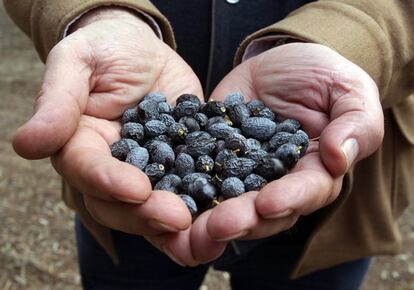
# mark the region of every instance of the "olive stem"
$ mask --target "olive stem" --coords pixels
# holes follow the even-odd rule
[[[212,202],[212,205],[215,206],[219,205],[221,203],[217,200],[215,198]]]

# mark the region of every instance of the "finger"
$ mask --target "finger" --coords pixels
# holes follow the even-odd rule
[[[147,235],[155,235],[167,232],[176,232],[187,229],[191,224],[191,217],[189,212],[178,196],[170,192],[162,191],[154,191],[143,205],[139,205],[121,202],[115,202],[107,201],[89,196],[84,195],[85,206],[94,219],[107,227],[132,234]]]
[[[299,217],[293,214],[282,218],[270,219],[265,219],[259,218],[258,222],[255,226],[248,230],[246,235],[239,238],[241,240],[254,240],[264,238],[281,233],[293,227],[296,223]]]
[[[90,117],[83,117],[78,130],[75,134],[59,153],[52,158],[52,163],[59,174],[70,184],[84,194],[94,197],[106,200],[119,200],[134,203],[143,203],[151,193],[151,185],[147,176],[139,169],[127,163],[121,161],[111,156],[109,145],[114,141],[119,138],[119,124]]]
[[[82,51],[82,47],[78,47],[76,51],[64,40],[51,51],[46,62],[46,68],[41,89],[35,102],[34,113],[30,120],[19,129],[14,136],[13,145],[16,152],[23,157],[29,159],[38,159],[50,156],[63,146],[76,130],[81,115],[85,109],[89,92],[89,81],[91,74],[91,69],[87,61],[78,57],[78,52]]]
[[[219,257],[224,251],[227,243],[219,242],[212,240],[206,230],[206,224],[211,211],[206,211],[195,220],[190,229],[180,232],[163,234],[153,237],[147,237],[147,239],[159,249],[168,255],[173,261],[182,266],[194,266],[207,263]]]
[[[340,192],[341,186],[342,178],[333,178],[323,165],[320,160],[319,154],[315,152],[305,155],[296,166],[293,171],[283,177],[268,184],[262,189],[256,199],[255,208],[258,214],[265,219],[270,219],[281,218],[293,215],[297,216],[306,215],[328,204],[334,200]]]
[[[169,258],[179,265],[183,267],[190,266],[196,266],[199,264],[194,258],[191,251],[191,244],[190,235],[191,229],[187,228],[186,230],[178,232],[161,234],[156,236],[146,236],[145,238],[157,248],[162,252],[166,254]]]
[[[212,212],[211,210],[205,212],[196,219],[193,224],[191,230],[191,245],[192,253],[194,258],[198,263],[203,264],[207,263],[216,259],[223,253],[227,245],[227,242],[218,242],[212,239],[209,234],[207,230],[207,223],[209,219]]]
[[[355,162],[364,158],[372,154],[381,144],[384,133],[384,124],[383,115],[379,99],[377,87],[373,81],[366,73],[361,70],[359,74],[360,78],[358,82],[348,80],[343,76],[336,76],[337,79],[332,87],[330,92],[332,101],[331,117],[331,121],[321,134],[320,144],[321,158],[331,173],[335,176],[343,175]]]
[[[297,216],[293,215],[277,219],[262,219],[257,213],[255,207],[255,201],[259,193],[257,192],[248,192],[237,198],[230,199],[217,206],[213,211],[207,223],[207,230],[212,239],[220,241],[228,241],[236,239],[240,239],[245,240],[262,238],[276,234],[289,228],[296,222]]]
[[[259,221],[259,217],[256,212],[254,201],[258,192],[248,192],[239,197],[227,200],[221,203],[214,208],[207,222],[207,232],[212,239],[218,241],[227,241],[239,238],[245,236],[248,232],[251,229],[257,225]]]
[[[191,266],[193,267],[198,265],[199,263],[194,257],[191,250],[191,227],[183,231],[177,233],[173,233],[165,234],[165,242],[162,249],[167,255],[180,265],[185,266]]]

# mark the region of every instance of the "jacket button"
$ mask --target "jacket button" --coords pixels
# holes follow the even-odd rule
[[[227,3],[232,4],[236,4],[241,0],[226,0]]]

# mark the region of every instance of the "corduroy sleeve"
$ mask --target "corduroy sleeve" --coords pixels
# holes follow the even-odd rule
[[[162,32],[164,41],[173,48],[175,48],[174,38],[172,29],[168,21],[156,8],[150,1],[144,0],[73,0],[69,1],[63,0],[3,0],[6,10],[15,23],[31,38],[37,51],[42,61],[45,61],[48,54],[52,48],[63,36],[65,30],[68,25],[74,19],[87,11],[100,6],[107,6],[111,5],[129,7],[143,12],[154,18],[159,25]]]
[[[251,35],[244,40],[236,54],[235,63],[239,63],[246,47],[252,40],[272,34],[285,35],[304,40],[325,45],[333,49],[365,70],[372,77],[379,87],[382,103],[384,108],[393,106],[407,98],[414,90],[413,72],[414,68],[414,16],[414,2],[402,0],[398,1],[378,0],[321,0],[304,6],[294,11],[283,20],[259,31]]]
[[[366,71],[374,80],[379,88],[382,107],[384,108],[386,118],[390,120],[394,117],[401,132],[393,125],[388,124],[385,142],[376,154],[360,162],[359,170],[345,176],[343,187],[343,199],[337,203],[338,208],[332,208],[331,215],[325,219],[323,224],[312,233],[292,273],[293,278],[338,264],[368,256],[397,252],[399,246],[398,233],[395,220],[398,216],[388,217],[387,225],[377,231],[371,224],[376,209],[382,208],[380,215],[384,216],[385,208],[393,207],[396,199],[404,200],[404,184],[410,184],[402,176],[413,174],[402,165],[397,160],[412,160],[412,146],[414,142],[414,19],[414,1],[402,0],[321,0],[306,5],[294,11],[284,19],[249,36],[244,40],[236,53],[235,64],[240,63],[247,47],[253,40],[272,35],[276,35],[320,44],[330,47]],[[365,213],[358,215],[358,223],[365,224],[356,231],[351,218],[356,212]],[[365,199],[369,202],[375,201],[376,205],[368,210],[364,207],[367,203],[357,199]],[[383,167],[402,172],[391,177]],[[325,259],[318,259],[321,252],[332,251]],[[397,185],[384,188],[384,180]],[[396,153],[390,148],[402,148],[406,148]],[[367,191],[374,193],[367,197]],[[386,157],[392,155],[393,161]],[[363,205],[359,211],[357,205]],[[342,250],[339,254],[338,245]]]

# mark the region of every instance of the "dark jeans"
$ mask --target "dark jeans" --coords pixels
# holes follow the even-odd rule
[[[230,272],[231,278],[232,290],[324,290],[358,290],[369,265],[370,259],[368,258],[346,263],[327,269],[315,272],[295,280],[288,279],[291,270],[302,249],[305,237],[291,232],[258,241],[249,241],[237,242],[236,247],[229,245],[222,257],[212,264],[193,267],[182,267],[176,264],[141,237],[113,231],[115,246],[120,259],[120,264],[115,266],[108,256],[84,227],[78,219],[76,219],[76,232],[80,270],[84,289],[89,290],[95,289],[102,290],[112,289],[119,290],[129,289],[158,290],[198,290],[209,267]]]

